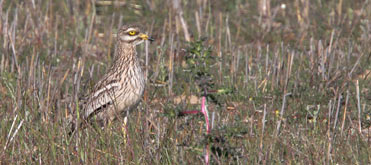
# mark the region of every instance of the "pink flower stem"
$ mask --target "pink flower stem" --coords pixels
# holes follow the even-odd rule
[[[209,146],[207,145],[205,146],[206,152],[204,156],[205,162],[206,165],[209,165],[209,161],[210,153],[209,154],[210,150],[209,152]]]
[[[201,112],[204,116],[205,117],[206,129],[206,134],[209,134],[210,133],[210,129],[209,118],[207,107],[206,96],[202,96],[201,107],[201,111],[195,110],[184,111],[180,112],[180,116],[181,115],[196,114]]]
[[[201,107],[201,111],[195,110],[186,111],[180,112],[181,115],[194,114],[200,113],[200,112],[204,115],[205,119],[206,127],[206,134],[209,134],[210,132],[210,130],[209,117],[207,108],[206,93],[203,97],[202,95]],[[208,145],[205,145],[205,153],[204,157],[205,163],[207,165],[209,165],[210,151],[210,149]]]
[[[208,113],[206,100],[206,96],[203,96],[202,98],[201,107],[201,111],[203,114],[205,118],[206,126],[206,131],[208,135],[210,132],[210,127]]]

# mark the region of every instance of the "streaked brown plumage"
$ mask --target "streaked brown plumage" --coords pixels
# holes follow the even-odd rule
[[[116,52],[113,63],[109,70],[95,86],[92,92],[88,96],[87,102],[83,106],[81,116],[83,123],[87,123],[95,121],[101,126],[105,126],[108,122],[112,121],[125,112],[135,108],[140,101],[142,97],[145,86],[145,81],[143,73],[141,69],[138,57],[137,58],[136,46],[146,40],[153,40],[146,35],[140,32],[140,27],[133,25],[122,26],[117,35],[117,43]],[[72,130],[76,129],[73,126]]]

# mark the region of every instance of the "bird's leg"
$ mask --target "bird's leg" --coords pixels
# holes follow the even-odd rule
[[[123,122],[121,129],[123,137],[123,141],[125,145],[127,144],[129,140],[127,122],[127,116],[125,116]]]

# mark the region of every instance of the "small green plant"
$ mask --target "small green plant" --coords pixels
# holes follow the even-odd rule
[[[215,57],[211,56],[212,48],[211,46],[208,46],[204,44],[205,39],[202,39],[197,41],[189,43],[189,48],[188,46],[187,51],[186,62],[187,64],[184,69],[190,72],[190,74],[188,74],[187,73],[189,82],[197,83],[194,85],[197,85],[202,88],[209,87],[213,87],[211,70],[213,69],[212,64],[216,63],[216,61]]]

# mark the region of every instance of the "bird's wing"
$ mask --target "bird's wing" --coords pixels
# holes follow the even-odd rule
[[[108,106],[114,103],[115,98],[116,98],[118,93],[114,92],[121,88],[121,84],[117,81],[101,81],[96,84],[95,89],[90,95],[88,101],[85,105],[84,108],[84,113],[83,115],[85,119],[87,119],[97,113],[103,110]]]

